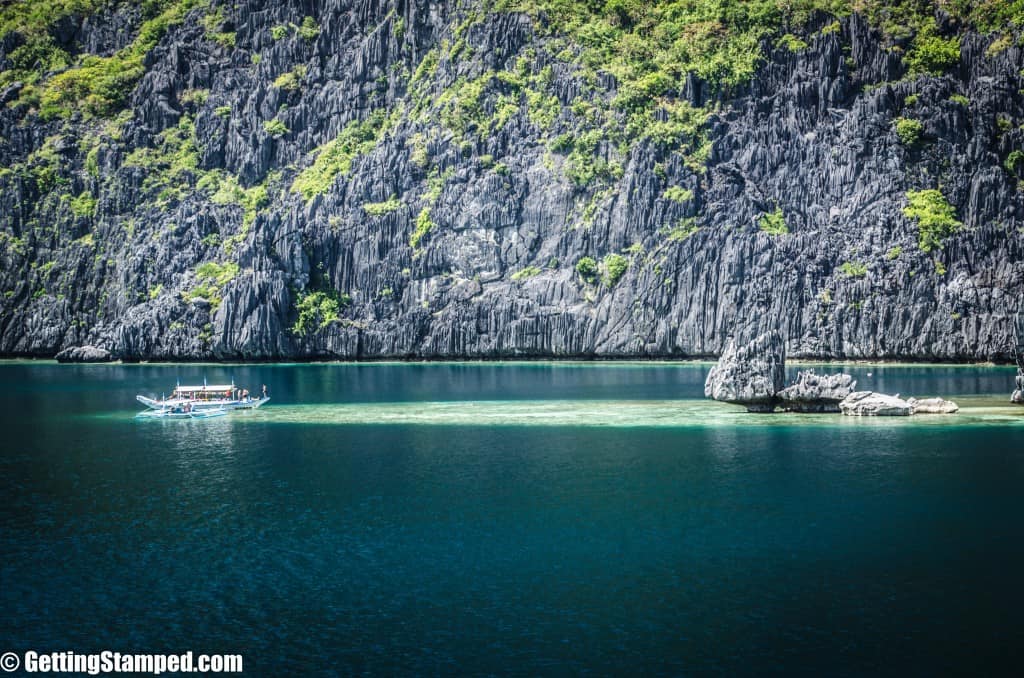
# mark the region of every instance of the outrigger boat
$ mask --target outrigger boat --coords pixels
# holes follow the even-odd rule
[[[137,417],[154,418],[181,419],[203,419],[227,415],[229,410],[223,409],[212,409],[198,410],[192,409],[191,405],[186,404],[182,406],[170,407],[158,409],[152,409],[140,412]]]
[[[169,398],[159,400],[141,395],[136,396],[137,400],[151,410],[158,412],[187,408],[190,415],[197,412],[242,409],[256,409],[271,399],[267,396],[252,398],[247,390],[237,388],[233,383],[229,385],[208,385],[204,383],[202,386],[185,386],[177,385]]]

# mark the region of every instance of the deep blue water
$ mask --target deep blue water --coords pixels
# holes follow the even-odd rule
[[[316,422],[277,421],[272,411],[345,403],[538,400],[637,401],[700,398],[706,366],[514,364],[170,366],[65,366],[0,362],[0,651],[242,652],[249,675],[418,674],[908,674],[918,675],[1012,673],[1024,639],[1024,425],[842,426],[829,416],[812,426],[779,417],[751,426],[633,427],[332,423],[321,406]],[[203,378],[271,388],[268,410],[200,422],[136,421],[135,393],[156,393]],[[1005,367],[851,367],[865,388],[910,394],[1009,394],[1013,372]]]

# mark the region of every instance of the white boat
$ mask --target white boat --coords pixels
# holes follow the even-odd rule
[[[137,400],[151,410],[159,410],[189,406],[191,411],[246,409],[255,409],[269,401],[269,397],[252,398],[246,390],[237,388],[234,384],[224,385],[210,385],[204,384],[200,386],[176,386],[170,398],[160,400],[140,395],[136,396]]]

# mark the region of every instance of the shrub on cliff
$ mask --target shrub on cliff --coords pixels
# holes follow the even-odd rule
[[[584,281],[589,283],[594,281],[598,274],[598,266],[596,261],[590,257],[583,257],[577,261],[575,268],[576,271]]]
[[[296,305],[298,317],[291,329],[293,333],[299,336],[305,336],[322,329],[331,323],[339,320],[341,309],[351,303],[350,295],[323,291],[316,291],[304,294],[300,296]]]
[[[289,133],[289,128],[280,120],[277,118],[268,121],[264,121],[263,126],[267,133],[274,137],[279,137]]]
[[[924,190],[907,192],[908,206],[902,209],[904,215],[917,222],[919,230],[919,246],[922,251],[927,252],[941,247],[943,240],[960,230],[963,224],[956,219],[955,209],[940,191],[935,189]]]
[[[292,70],[281,74],[273,82],[274,87],[288,91],[296,91],[301,89],[303,80],[306,77],[307,69],[305,65],[299,65]]]
[[[422,238],[434,228],[435,224],[431,218],[430,207],[423,207],[417,217],[414,232],[411,234],[409,244],[414,249],[418,248]]]
[[[907,146],[912,146],[918,143],[924,131],[924,126],[919,120],[900,117],[894,121],[896,132],[902,143]]]
[[[398,210],[402,207],[402,203],[396,196],[392,195],[388,200],[376,203],[363,203],[363,209],[368,215],[376,217],[386,215]]]
[[[841,272],[846,276],[852,278],[859,278],[864,277],[867,273],[867,266],[861,262],[851,261],[845,261],[840,268]]]
[[[787,225],[782,211],[780,207],[776,206],[775,210],[770,213],[763,213],[758,220],[758,225],[760,230],[771,235],[781,235],[789,233],[789,229]]]
[[[908,66],[911,73],[939,75],[949,68],[960,62],[960,36],[946,38],[939,36],[933,23],[927,23],[918,33],[913,42],[910,50],[904,60]]]
[[[607,287],[613,287],[621,278],[629,268],[629,260],[625,257],[621,255],[612,253],[605,256],[602,263],[605,271],[604,280]]]

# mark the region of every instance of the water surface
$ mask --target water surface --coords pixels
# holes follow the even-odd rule
[[[1002,367],[851,366],[863,389],[956,398],[964,410],[956,416],[866,420],[831,416],[756,415],[701,399],[706,365],[577,363],[293,365],[79,366],[3,362],[0,366],[0,549],[0,649],[241,652],[249,673],[626,673],[975,673],[1008,668],[1024,638],[1024,526],[1024,410],[1006,404],[1014,372]],[[268,384],[273,401],[262,410],[205,421],[135,421],[135,393],[153,394],[205,378],[211,383]]]

